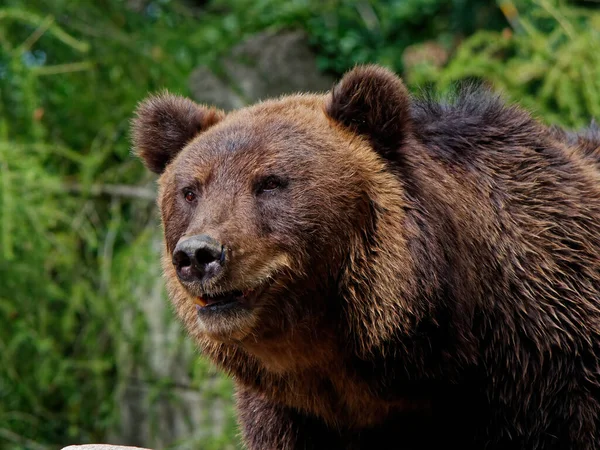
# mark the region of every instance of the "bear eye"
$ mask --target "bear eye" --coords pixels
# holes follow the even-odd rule
[[[278,178],[273,176],[270,176],[261,181],[257,189],[258,193],[274,191],[275,190],[282,186],[283,182]]]
[[[188,189],[184,189],[183,194],[184,194],[184,198],[188,203],[192,203],[196,198],[196,195],[192,190]]]

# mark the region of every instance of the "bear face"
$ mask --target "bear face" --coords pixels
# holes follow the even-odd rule
[[[340,308],[327,301],[338,288],[341,269],[355,253],[351,243],[360,243],[375,219],[373,208],[383,201],[393,201],[396,209],[402,204],[398,180],[385,168],[389,145],[384,141],[401,139],[407,125],[401,121],[390,122],[384,118],[406,113],[405,90],[398,78],[383,69],[368,67],[354,79],[348,76],[331,95],[301,95],[270,101],[228,114],[197,105],[186,99],[168,95],[152,97],[140,106],[134,126],[135,147],[150,169],[161,174],[159,200],[166,246],[163,264],[171,296],[192,335],[217,341],[237,341],[281,338],[281,334],[308,320],[314,325],[316,317],[326,320]],[[216,263],[208,253],[202,255],[214,269],[197,271],[198,244],[186,253],[180,246],[198,239],[210,240],[215,246]],[[377,110],[377,117],[371,117],[371,103],[384,100],[390,111]],[[376,136],[379,152],[373,150],[372,136]]]

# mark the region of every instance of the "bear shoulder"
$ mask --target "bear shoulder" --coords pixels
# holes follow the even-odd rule
[[[430,152],[442,159],[458,160],[476,156],[477,152],[486,149],[504,149],[510,147],[537,147],[549,133],[526,111],[515,105],[508,104],[502,96],[479,84],[466,83],[457,87],[455,91],[443,97],[428,92],[414,98],[411,106],[411,117],[414,124],[413,130],[416,137]]]

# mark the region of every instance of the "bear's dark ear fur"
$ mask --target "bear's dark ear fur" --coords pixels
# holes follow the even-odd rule
[[[138,106],[135,117],[132,122],[132,131],[134,151],[151,171],[161,174],[169,162],[182,150],[185,145],[199,133],[205,130],[219,121],[224,117],[225,113],[217,109],[204,107],[197,104],[190,99],[166,93],[149,97]]]
[[[373,65],[357,66],[345,74],[341,80],[332,90],[326,105],[326,114],[349,129],[369,139],[376,151],[387,159],[394,160],[398,158],[397,151],[411,129],[410,108],[410,96],[402,80],[392,72],[380,66]]]

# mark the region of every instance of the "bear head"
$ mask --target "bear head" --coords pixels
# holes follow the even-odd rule
[[[141,103],[133,123],[134,149],[149,169],[160,175],[158,200],[165,237],[163,265],[170,296],[189,332],[203,342],[254,343],[283,340],[293,334],[299,339],[323,329],[353,333],[364,347],[384,338],[404,321],[394,292],[377,292],[388,284],[377,282],[391,275],[382,260],[393,258],[392,266],[403,266],[404,279],[411,280],[411,264],[404,248],[409,237],[400,223],[405,205],[401,180],[393,171],[404,162],[403,154],[411,145],[410,98],[400,78],[378,66],[362,66],[349,71],[331,91],[323,95],[293,95],[267,101],[229,113],[196,104],[188,99],[168,94],[153,96]]]

